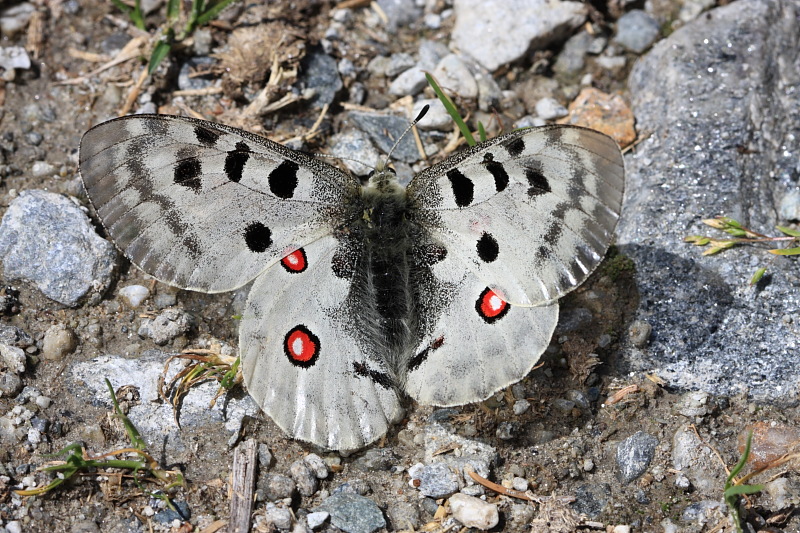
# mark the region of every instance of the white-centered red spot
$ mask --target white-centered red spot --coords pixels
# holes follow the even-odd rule
[[[319,338],[303,325],[297,325],[286,334],[284,342],[284,351],[290,362],[296,366],[307,367],[314,365],[318,357],[320,350],[320,343]]]
[[[294,273],[299,273],[305,271],[308,265],[306,255],[304,250],[300,248],[281,259],[281,263],[287,272]]]
[[[497,293],[487,287],[481,294],[476,302],[476,310],[484,321],[491,323],[503,317],[508,311],[510,307],[508,303],[500,297]]]

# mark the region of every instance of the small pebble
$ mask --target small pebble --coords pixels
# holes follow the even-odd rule
[[[498,524],[499,520],[499,515],[497,506],[486,502],[478,498],[458,493],[449,498],[450,510],[454,518],[466,527],[475,528],[482,530],[487,530],[492,528]]]
[[[47,162],[43,161],[37,161],[33,163],[31,170],[32,177],[45,177],[53,175],[57,173],[57,170],[55,166]]]
[[[512,489],[523,492],[528,490],[529,485],[527,479],[520,477],[514,477],[512,480]]]
[[[9,521],[5,526],[5,530],[9,533],[22,533],[23,530],[21,525],[19,521]]]
[[[151,294],[148,288],[141,285],[130,285],[120,289],[119,292],[120,296],[125,299],[128,304],[129,305],[134,308],[139,307],[144,300]]]
[[[548,98],[543,98],[538,101],[535,106],[535,110],[538,117],[544,120],[552,120],[557,118],[561,118],[568,115],[568,110],[555,99],[547,97]]]
[[[313,512],[308,514],[306,518],[308,527],[312,529],[316,529],[323,525],[324,522],[329,518],[330,514],[327,512],[321,511]]]
[[[516,401],[513,406],[513,411],[515,415],[520,415],[526,412],[530,409],[530,402],[524,399]]]
[[[62,324],[57,324],[48,328],[43,339],[42,348],[42,355],[44,359],[51,361],[62,360],[64,356],[74,351],[77,346],[78,340],[74,332],[69,328]]]

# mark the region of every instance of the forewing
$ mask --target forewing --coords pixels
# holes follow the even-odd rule
[[[460,259],[448,257],[432,267],[432,273],[441,287],[449,287],[449,304],[431,312],[439,315],[432,329],[425,335],[407,365],[405,388],[406,393],[422,405],[455,406],[484,400],[492,394],[524,378],[531,370],[548,345],[558,320],[558,303],[533,307],[514,306],[504,301],[472,273],[460,267]]]
[[[268,415],[291,437],[336,450],[352,450],[363,447],[384,435],[390,425],[402,416],[400,403],[382,361],[365,353],[353,333],[355,325],[344,323],[350,315],[343,309],[349,293],[350,281],[334,274],[336,240],[329,235],[295,252],[257,278],[251,290],[240,327],[242,369],[248,392]]]
[[[231,127],[194,119],[161,115],[134,115],[98,124],[83,136],[80,151],[80,169],[86,191],[110,237],[132,262],[161,281],[183,288],[212,292],[227,291],[243,285],[289,252],[329,232],[338,219],[343,200],[360,186],[353,178],[330,166],[265,139]]]
[[[514,132],[468,149],[418,174],[408,187],[418,222],[424,226],[488,286],[494,289],[508,301],[518,305],[537,305],[553,301],[581,283],[602,259],[612,238],[621,209],[624,183],[623,158],[614,139],[593,130],[571,126],[550,126]]]

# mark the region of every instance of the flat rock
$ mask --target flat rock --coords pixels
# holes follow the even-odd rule
[[[580,2],[549,0],[455,0],[453,5],[456,22],[453,30],[452,44],[463,53],[469,53],[488,70],[493,71],[502,65],[520,59],[530,48],[540,48],[568,34],[585,21],[588,11],[586,6]]]
[[[800,5],[791,1],[743,0],[708,12],[656,44],[634,67],[629,84],[639,132],[651,133],[626,160],[628,189],[618,232],[619,249],[635,262],[640,303],[634,320],[644,320],[652,326],[652,336],[646,349],[627,346],[621,371],[644,370],[657,374],[673,386],[685,389],[702,389],[714,395],[733,395],[746,390],[755,399],[794,403],[800,390],[800,369],[794,358],[800,345],[792,319],[800,306],[800,262],[769,259],[762,249],[742,246],[711,257],[701,257],[701,249],[682,243],[685,235],[700,234],[718,237],[726,235],[699,222],[724,213],[757,232],[775,234],[775,224],[787,223],[777,218],[779,199],[796,186],[800,148],[800,91],[789,89],[800,85],[800,35],[797,30]],[[754,288],[747,283],[759,266],[769,264],[768,278]]]
[[[67,306],[75,306],[86,299],[90,303],[97,303],[110,284],[117,256],[113,245],[97,235],[86,213],[77,205],[65,196],[41,190],[29,190],[22,192],[11,202],[0,224],[0,256],[3,262],[5,277],[9,279],[21,279],[31,282],[47,297]]]

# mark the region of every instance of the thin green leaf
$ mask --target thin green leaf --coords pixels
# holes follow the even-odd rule
[[[225,373],[223,377],[220,381],[220,387],[228,390],[232,388],[235,382],[236,375],[240,364],[241,358],[237,356],[237,358],[229,370]]]
[[[479,120],[478,125],[478,129],[479,135],[481,142],[485,142],[487,139],[487,135],[484,127],[482,123]]]
[[[731,227],[738,228],[743,228],[743,226],[736,220],[732,218],[722,216],[724,217],[719,217],[719,221],[720,220],[726,224]]]
[[[477,144],[471,132],[466,124],[463,120],[451,99],[443,92],[432,75],[426,72],[425,77],[437,96],[444,106],[448,113],[457,125],[469,146],[473,146]]]
[[[762,278],[766,272],[767,271],[767,267],[761,267],[755,272],[750,281],[750,285],[756,285]]]
[[[129,17],[134,25],[141,30],[145,30],[144,16],[141,7],[140,0],[136,0],[133,7],[130,6],[118,0],[111,0],[114,5]]]
[[[142,450],[146,449],[146,444],[137,429],[126,415],[121,410],[112,386],[109,380],[104,379],[110,393],[116,416],[120,419],[125,428],[132,446],[137,449]]]
[[[168,22],[172,23],[178,19],[180,15],[180,0],[168,0],[167,5],[167,10],[166,14]]]
[[[796,247],[792,248],[788,248],[776,249],[769,250],[769,252],[775,255],[787,256],[796,255],[800,255],[800,247]]]
[[[726,480],[726,491],[731,485],[731,483],[741,470],[742,470],[748,459],[751,447],[753,433],[752,429],[748,434],[744,450],[739,460],[736,465],[732,468],[729,475]]]
[[[148,68],[148,74],[152,74],[163,60],[170,52],[172,47],[172,43],[163,40],[158,42],[154,48],[149,61]]]
[[[734,236],[739,237],[744,237],[748,236],[748,232],[742,229],[733,227],[734,228],[726,228],[724,231]]]
[[[710,243],[711,239],[709,237],[697,235],[692,235],[684,237],[684,242],[691,243],[697,246],[704,246]]]
[[[781,226],[776,226],[777,229],[783,233],[789,236],[796,237],[800,237],[800,231],[792,229],[787,227]]]
[[[754,494],[762,491],[765,485],[733,485],[725,490],[724,493],[725,498],[730,498],[739,495],[745,495]]]
[[[221,11],[222,11],[236,0],[222,0],[209,9],[203,13],[199,15],[196,22],[198,26],[202,26],[209,23],[209,22],[217,17]]]

